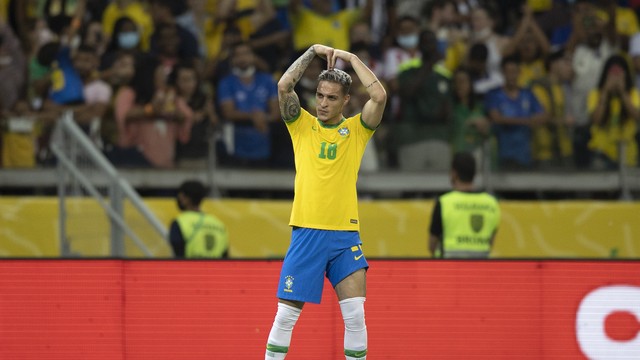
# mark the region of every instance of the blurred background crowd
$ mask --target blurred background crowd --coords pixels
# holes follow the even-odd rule
[[[362,166],[365,171],[396,169],[405,171],[448,170],[454,151],[471,151],[480,159],[489,159],[494,170],[605,170],[638,165],[638,121],[640,117],[640,0],[627,0],[146,0],[0,0],[0,91],[2,168],[48,167],[56,163],[48,147],[53,126],[64,111],[73,111],[74,119],[96,145],[117,167],[154,168],[204,168],[213,160],[217,166],[293,169],[291,142],[279,115],[276,84],[280,76],[297,56],[315,42],[353,52],[363,60],[383,82],[390,96],[384,120],[367,150]],[[302,106],[314,112],[316,77],[326,64],[316,58],[296,87]],[[355,76],[346,117],[359,112],[368,94]]]

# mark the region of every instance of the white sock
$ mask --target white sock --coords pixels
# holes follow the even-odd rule
[[[345,326],[344,342],[345,356],[345,360],[366,360],[367,348],[367,333],[364,315],[364,307],[365,297],[354,297],[339,302]]]
[[[273,325],[269,334],[265,356],[265,360],[278,360],[285,359],[291,340],[293,328],[299,317],[301,312],[301,309],[282,303],[278,303],[278,308]]]

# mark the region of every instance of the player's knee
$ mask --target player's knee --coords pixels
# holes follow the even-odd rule
[[[364,309],[364,305],[365,297],[354,297],[356,298],[351,298],[340,301],[340,305],[342,314],[346,329],[350,331],[360,331],[366,328],[365,322]]]
[[[275,320],[275,325],[279,328],[285,330],[292,330],[299,317],[301,312],[301,309],[282,303],[278,303],[278,309],[277,314]]]

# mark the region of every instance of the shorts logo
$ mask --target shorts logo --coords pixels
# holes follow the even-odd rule
[[[287,292],[293,292],[293,288],[292,290],[293,285],[294,277],[290,275],[289,275],[285,277],[285,287],[284,291]]]
[[[361,245],[357,245],[359,246],[352,246],[351,249],[352,252],[360,251],[362,252],[362,248]],[[355,256],[354,254],[354,260],[357,261],[363,257],[363,254],[361,253],[362,254]]]

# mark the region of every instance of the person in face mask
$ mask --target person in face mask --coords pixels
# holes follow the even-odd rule
[[[154,27],[152,17],[145,2],[136,0],[112,0],[105,9],[101,21],[105,37],[113,39],[117,41],[118,28],[117,24],[123,17],[134,23],[137,31],[140,36],[139,45],[142,50],[147,51],[150,45],[150,37]]]
[[[400,100],[398,94],[399,87],[397,77],[401,70],[420,61],[421,55],[420,51],[418,47],[419,41],[420,25],[418,17],[404,15],[397,20],[395,40],[396,44],[385,51],[383,56],[384,62],[381,79],[387,84],[387,89],[390,94],[390,109],[392,116],[397,118],[400,113]]]
[[[118,36],[118,44],[120,48],[129,50],[135,48],[139,45],[140,41],[140,36],[137,31],[128,31],[126,32],[121,32]]]
[[[279,121],[279,108],[277,96],[277,87],[271,75],[260,71],[256,71],[256,57],[251,47],[246,43],[239,43],[232,48],[230,57],[231,73],[221,79],[218,85],[218,98],[227,133],[224,143],[227,154],[220,159],[222,163],[244,166],[268,166],[271,155],[271,128],[273,123]]]
[[[393,80],[399,72],[402,64],[408,61],[420,58],[420,53],[418,47],[420,26],[418,18],[406,15],[400,18],[397,25],[397,34],[395,38],[397,45],[390,48],[385,52],[384,57],[385,68],[383,78],[389,82]]]
[[[118,53],[125,51],[133,53],[141,53],[140,47],[141,43],[140,33],[136,24],[130,17],[122,17],[115,22],[113,33],[101,58],[100,68],[103,70],[112,66]]]

